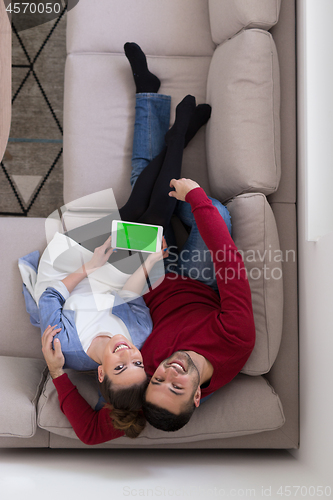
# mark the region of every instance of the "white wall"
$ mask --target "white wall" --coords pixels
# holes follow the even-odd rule
[[[331,54],[333,43],[331,24],[333,17],[333,0],[298,0],[298,41],[299,80],[300,110],[302,114],[300,118],[301,131],[305,141],[303,147],[304,158],[300,166],[301,172],[305,171],[306,175],[304,187],[305,191],[305,235],[307,240],[315,240],[333,231],[333,198],[331,190],[333,183],[333,145],[332,134],[333,104],[332,94],[333,72],[333,58]]]
[[[333,273],[332,269],[333,247],[333,99],[333,33],[331,26],[333,15],[333,0],[298,0],[298,132],[299,143],[298,206],[299,242],[299,311],[300,333],[300,401],[301,430],[300,449],[292,454],[302,463],[307,465],[328,479],[332,476],[333,465],[332,452],[333,448],[332,427],[333,417],[332,364],[333,342]],[[307,236],[315,234],[317,226],[319,234],[328,233],[317,241],[306,241]],[[319,182],[312,182],[314,176],[319,178]],[[307,218],[309,208],[314,214]]]

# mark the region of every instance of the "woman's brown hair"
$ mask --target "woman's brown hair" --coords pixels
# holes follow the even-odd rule
[[[110,379],[105,374],[103,381],[99,384],[101,393],[106,403],[105,405],[110,411],[110,418],[114,427],[115,428],[124,431],[126,436],[132,438],[136,438],[142,431],[145,428],[146,420],[141,410],[143,396],[149,382],[148,376],[143,383],[124,388],[116,389]]]

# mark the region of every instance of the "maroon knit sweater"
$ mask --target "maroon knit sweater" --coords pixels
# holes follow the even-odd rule
[[[185,200],[190,203],[200,233],[212,255],[215,267],[219,296],[208,286],[198,281],[175,274],[167,274],[163,282],[154,290],[145,296],[146,303],[150,309],[154,327],[152,333],[147,339],[141,351],[143,356],[146,372],[151,376],[160,363],[178,350],[192,350],[202,355],[213,364],[214,372],[208,387],[202,389],[202,397],[207,396],[230,381],[239,373],[253,350],[255,339],[255,328],[252,308],[251,293],[242,258],[229,234],[227,227],[217,210],[201,188],[196,188],[188,193]]]

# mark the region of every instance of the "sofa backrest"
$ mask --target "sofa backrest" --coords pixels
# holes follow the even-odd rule
[[[244,29],[259,28],[264,30],[268,30],[278,22],[281,4],[281,0],[209,0],[209,13],[212,37],[215,44],[219,45]]]
[[[273,38],[267,31],[256,29],[247,29],[237,34],[217,47],[211,61],[207,85],[207,100],[212,106],[212,114],[207,126],[207,145],[208,175],[214,196],[224,202],[237,195],[248,192],[260,192],[267,195],[277,190],[281,174],[280,147],[280,86],[278,56]]]
[[[147,54],[158,56],[212,56],[215,46],[211,36],[208,0],[85,0],[81,0],[68,14],[67,49],[68,54],[79,53],[112,53],[123,54],[123,46],[126,41],[134,41],[143,47]]]

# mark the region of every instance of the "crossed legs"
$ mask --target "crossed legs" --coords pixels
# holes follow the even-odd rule
[[[169,224],[173,212],[175,208],[176,200],[168,196],[170,179],[180,177],[185,137],[191,117],[195,109],[195,97],[187,95],[176,108],[176,118],[174,124],[165,136],[166,146],[159,155],[152,160],[141,172],[136,181],[128,201],[119,211],[121,218],[125,220],[155,224],[159,224],[166,228]]]

